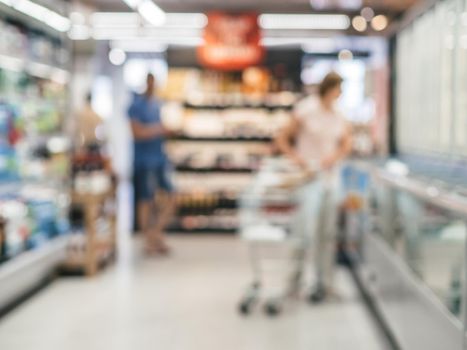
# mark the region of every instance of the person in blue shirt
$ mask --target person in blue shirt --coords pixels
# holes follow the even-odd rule
[[[172,218],[175,208],[174,188],[170,178],[171,165],[164,148],[165,139],[170,133],[162,124],[161,119],[160,104],[155,95],[155,76],[148,73],[146,92],[141,95],[136,95],[128,111],[134,140],[134,175],[135,193],[137,204],[137,219],[140,230],[144,233],[146,241],[146,253],[161,253],[165,254],[169,252],[169,248],[166,243],[164,231]],[[159,210],[157,219],[154,224],[156,209],[156,191],[158,198]]]

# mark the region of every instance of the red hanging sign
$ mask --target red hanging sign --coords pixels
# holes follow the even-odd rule
[[[258,15],[253,13],[247,14],[228,14],[220,12],[213,12],[208,14],[208,24],[205,29],[204,36],[205,44],[198,48],[198,58],[201,64],[210,68],[222,70],[241,70],[251,66],[258,65],[262,61],[265,52],[260,43],[261,37],[261,32],[258,23]]]

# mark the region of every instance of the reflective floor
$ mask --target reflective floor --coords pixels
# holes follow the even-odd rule
[[[246,319],[237,313],[236,306],[250,275],[245,245],[235,237],[209,236],[202,237],[176,236],[170,240],[175,252],[171,258],[144,258],[139,253],[139,244],[128,237],[121,237],[121,244],[124,248],[116,265],[93,279],[71,278],[60,279],[4,319],[0,321],[0,350],[134,350],[156,349],[171,350],[280,350],[341,349],[370,350],[387,349],[377,328],[362,302],[347,271],[339,270],[337,284],[341,299],[319,306],[312,306],[302,301],[292,302],[280,317],[271,320],[259,309]]]

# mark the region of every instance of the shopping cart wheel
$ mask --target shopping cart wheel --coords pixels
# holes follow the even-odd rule
[[[243,315],[249,315],[251,312],[253,308],[256,301],[257,300],[253,298],[249,298],[249,299],[242,300],[239,306],[239,312]]]
[[[274,301],[270,301],[265,304],[264,310],[268,316],[274,317],[281,313],[281,306],[278,302]]]
[[[313,304],[317,304],[321,303],[325,300],[326,296],[326,293],[324,289],[320,287],[318,287],[310,294],[309,298],[309,302]]]

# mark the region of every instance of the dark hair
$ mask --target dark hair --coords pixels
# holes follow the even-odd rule
[[[332,73],[327,74],[319,86],[319,93],[320,97],[324,97],[329,91],[341,85],[343,81],[343,78],[338,74],[334,72],[330,72]]]
[[[91,103],[93,98],[92,92],[90,90],[86,95],[86,101],[89,103]]]

